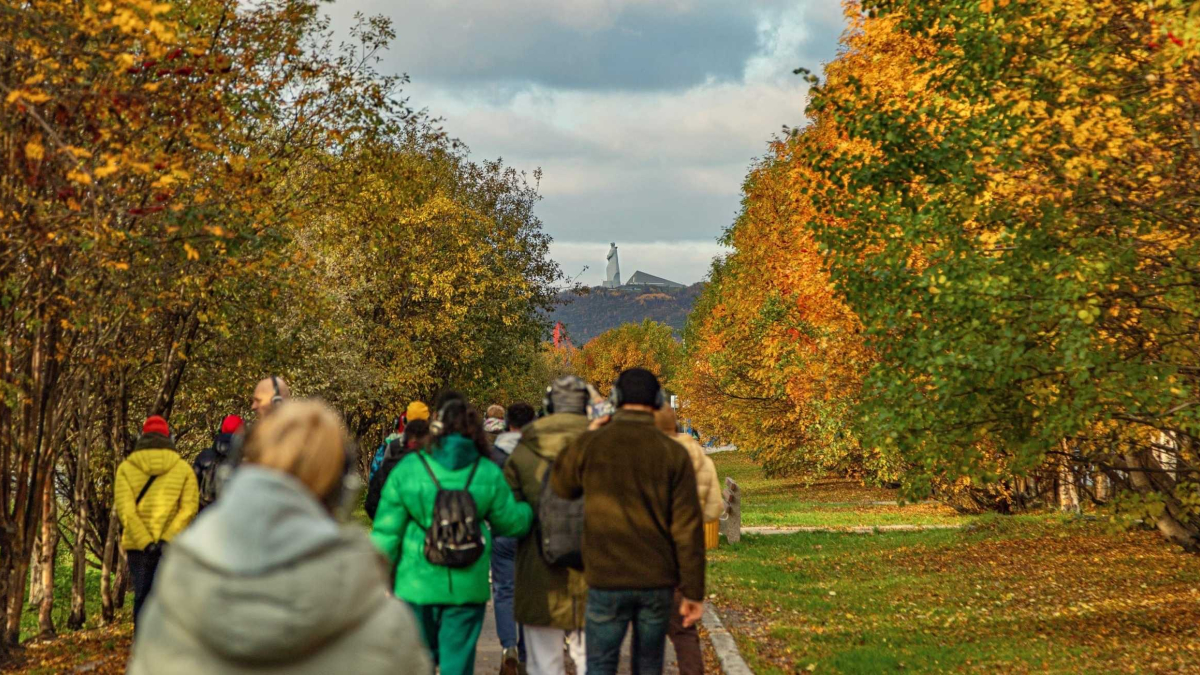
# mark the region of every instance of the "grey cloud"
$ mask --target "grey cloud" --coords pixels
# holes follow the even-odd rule
[[[829,0],[340,0],[329,9],[342,32],[355,12],[390,15],[398,32],[383,69],[412,75],[411,103],[443,118],[446,131],[466,143],[477,157],[500,157],[520,169],[544,168],[538,212],[563,258],[586,260],[591,253],[563,247],[572,242],[691,242],[707,255],[740,209],[740,185],[753,158],[765,154],[768,141],[785,125],[803,125],[806,90],[802,80],[790,72],[799,65],[816,70],[834,57],[843,25],[840,2]],[[704,266],[691,262],[658,273],[689,278]],[[668,248],[647,248],[650,259]]]
[[[640,175],[636,187],[626,185],[579,194],[547,194],[538,208],[538,213],[555,239],[572,240],[613,240],[629,242],[650,241],[695,240],[713,242],[736,215],[738,204],[737,195],[700,191],[677,184],[670,173]]]
[[[692,2],[617,2],[612,15],[596,22],[563,21],[538,0],[500,3],[493,0],[457,1],[402,0],[394,3],[377,0],[341,0],[329,9],[337,26],[344,31],[356,11],[392,17],[397,37],[385,58],[387,69],[410,74],[415,80],[471,89],[485,86],[500,96],[530,83],[552,88],[646,91],[687,88],[708,81],[740,81],[746,61],[760,49],[759,21],[789,4],[778,1],[707,0]],[[839,32],[837,27],[817,25],[795,66],[812,65],[831,50]],[[831,0],[814,0],[813,4],[839,5]],[[561,0],[566,6],[577,0]]]

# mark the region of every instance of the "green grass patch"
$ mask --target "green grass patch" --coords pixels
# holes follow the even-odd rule
[[[757,673],[836,672],[848,673],[997,671],[1006,672],[1200,672],[1200,560],[1164,543],[1155,532],[1113,533],[1098,520],[1044,514],[1013,517],[979,516],[965,529],[855,535],[835,533],[745,536],[741,543],[710,552],[709,589],[753,671]],[[715,456],[723,474],[739,476],[750,522],[765,523],[770,516],[788,524],[808,524],[819,514],[838,513],[847,502],[847,487],[826,486],[810,489],[801,484],[762,478],[743,458]],[[833,495],[836,501],[824,505],[819,498]],[[869,514],[871,506],[853,512]]]
[[[744,526],[793,526],[843,528],[886,525],[946,525],[971,523],[976,517],[962,515],[943,505],[934,503],[882,504],[878,502],[899,502],[898,491],[863,485],[853,479],[827,478],[812,482],[797,478],[769,478],[742,452],[727,452],[712,455],[723,486],[726,477],[732,477],[742,489],[742,521]]]
[[[61,635],[69,632],[66,625],[70,613],[73,566],[72,554],[67,541],[61,539],[56,553],[55,572],[55,584],[52,615],[57,633]],[[99,562],[94,556],[88,555],[89,564],[85,573],[85,586],[86,590],[85,607],[86,620],[83,629],[91,629],[99,625],[101,603],[100,598],[101,571],[99,567]],[[39,631],[38,619],[39,607],[26,602],[22,613],[20,629],[20,640],[24,641],[38,635]],[[118,622],[126,620],[131,616],[132,606],[132,592],[126,595],[125,616],[118,616]],[[29,583],[27,579],[26,584],[26,598],[28,602]]]

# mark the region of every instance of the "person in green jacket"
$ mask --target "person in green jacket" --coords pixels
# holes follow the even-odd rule
[[[392,562],[395,570],[394,588],[396,596],[408,602],[415,612],[422,635],[442,675],[471,675],[474,671],[475,652],[490,595],[489,572],[492,536],[521,537],[528,532],[533,518],[529,504],[517,503],[499,467],[489,460],[490,450],[480,413],[460,398],[452,398],[439,409],[434,427],[441,427],[427,451],[410,455],[394,468],[384,487],[371,536],[378,549]],[[463,489],[473,468],[475,472],[468,489],[476,505],[478,517],[490,525],[491,535],[485,537],[485,553],[474,563],[461,569],[432,565],[424,555],[426,531],[430,525],[438,488],[422,464],[422,455],[444,490]]]

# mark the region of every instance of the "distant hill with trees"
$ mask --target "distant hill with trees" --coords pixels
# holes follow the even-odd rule
[[[704,287],[702,282],[678,290],[644,293],[598,287],[589,288],[580,293],[566,291],[559,296],[560,303],[550,312],[551,320],[564,323],[569,339],[577,346],[581,346],[601,333],[628,323],[641,323],[647,319],[670,326],[680,337],[688,315]]]

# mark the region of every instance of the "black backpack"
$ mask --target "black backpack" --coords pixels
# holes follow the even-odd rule
[[[228,434],[218,434],[214,439],[213,445],[197,459],[194,469],[197,480],[199,495],[199,506],[201,510],[210,505],[215,501],[228,477],[232,472],[232,467],[228,465],[233,459],[233,436]]]
[[[483,556],[485,545],[474,499],[468,490],[481,460],[476,460],[463,488],[458,490],[443,489],[425,458],[421,453],[419,458],[437,488],[431,524],[426,531],[425,544],[425,557],[431,564],[452,568],[468,567]]]
[[[368,490],[364,504],[364,508],[368,516],[372,521],[375,519],[379,503],[388,478],[395,467],[410,454],[419,452],[419,449],[406,449],[406,439],[404,435],[390,442],[385,448],[384,457],[381,465],[372,476],[368,485]]]
[[[541,555],[547,564],[558,567],[566,567],[578,570],[583,570],[582,546],[584,523],[584,497],[572,500],[560,498],[551,486],[551,479],[554,463],[550,461],[542,480],[538,509],[538,539]]]

